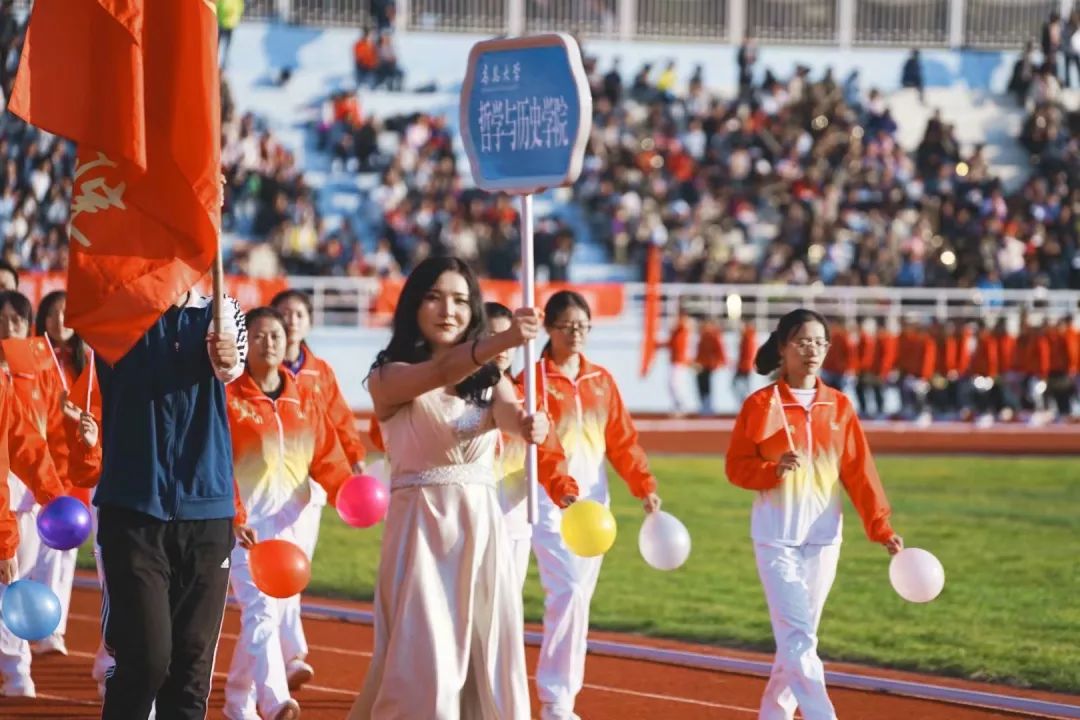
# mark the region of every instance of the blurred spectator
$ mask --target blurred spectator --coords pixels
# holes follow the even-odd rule
[[[919,50],[913,49],[909,57],[905,62],[902,70],[901,79],[901,86],[905,88],[912,88],[916,89],[919,95],[920,102],[925,102],[923,76]]]
[[[244,0],[217,0],[216,4],[219,27],[219,59],[220,67],[224,70],[227,64],[227,59],[233,32],[241,20],[244,10]]]
[[[354,58],[356,82],[358,87],[366,86],[374,82],[376,73],[379,66],[379,52],[376,33],[369,29],[365,29],[354,45]]]

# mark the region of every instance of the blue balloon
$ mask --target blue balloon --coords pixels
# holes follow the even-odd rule
[[[20,580],[9,585],[0,597],[0,614],[4,623],[15,636],[28,641],[36,641],[51,635],[59,625],[61,614],[59,598],[45,585],[31,580]]]
[[[67,550],[81,546],[89,536],[92,526],[92,520],[88,509],[79,499],[69,496],[59,496],[45,506],[37,517],[37,526],[42,542],[49,547],[58,550]]]

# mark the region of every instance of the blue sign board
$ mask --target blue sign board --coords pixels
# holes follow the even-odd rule
[[[527,193],[574,182],[580,173],[592,119],[591,96],[577,43],[568,35],[555,33],[535,36],[485,41],[475,45],[470,54],[461,100],[461,132],[476,185],[485,190]]]

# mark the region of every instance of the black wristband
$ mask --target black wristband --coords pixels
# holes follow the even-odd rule
[[[478,360],[475,353],[477,346],[482,339],[478,338],[473,341],[470,352],[471,359],[474,364],[479,367],[483,366],[485,364]]]

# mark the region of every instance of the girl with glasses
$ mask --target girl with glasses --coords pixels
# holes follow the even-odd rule
[[[539,521],[533,529],[533,547],[545,593],[544,632],[536,674],[538,694],[542,705],[540,720],[571,720],[579,717],[573,713],[575,700],[583,685],[590,604],[602,562],[602,557],[583,558],[572,553],[565,545],[560,534],[561,510],[579,497],[609,503],[606,465],[609,460],[648,513],[660,508],[660,499],[656,494],[656,480],[650,471],[631,419],[611,375],[605,369],[588,361],[583,353],[591,323],[591,312],[585,299],[578,293],[562,290],[551,297],[545,307],[545,323],[550,339],[538,364],[538,402],[549,415],[566,456],[569,473],[579,485],[578,495],[563,497],[558,504],[541,495]]]
[[[761,702],[759,720],[792,720],[797,706],[806,720],[833,720],[837,717],[826,690],[823,666],[817,654],[817,631],[824,603],[835,577],[842,535],[842,487],[851,497],[869,538],[894,554],[904,546],[889,524],[890,509],[854,407],[846,395],[824,384],[818,377],[831,341],[825,319],[814,311],[799,309],[784,316],[755,357],[758,374],[778,374],[777,381],[755,392],[746,400],[736,420],[726,459],[726,474],[734,485],[757,492],[751,514],[751,531],[759,574],[764,588],[777,647],[772,673]]]

